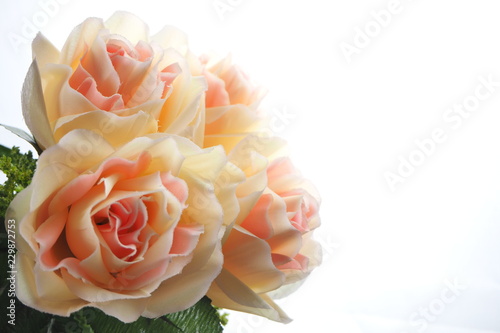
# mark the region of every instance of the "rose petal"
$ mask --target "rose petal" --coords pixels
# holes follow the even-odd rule
[[[93,104],[80,93],[71,88],[68,82],[72,74],[72,68],[66,65],[52,64],[47,64],[42,70],[42,75],[45,81],[44,96],[47,109],[47,117],[52,125],[59,117],[70,115],[79,114],[95,110],[97,108]]]
[[[23,85],[21,98],[23,117],[26,124],[42,149],[49,147],[55,143],[50,125],[50,117],[47,113],[46,103],[44,99],[40,74],[38,67],[36,57],[32,63],[29,69]]]
[[[184,270],[182,274],[173,277],[165,281],[161,285],[151,296],[146,310],[143,314],[144,317],[155,318],[165,313],[171,313],[181,311],[192,306],[205,295],[212,282],[217,276],[221,270],[223,259],[222,252],[220,248],[220,243],[217,243],[216,247],[211,253],[208,259],[202,267],[198,266],[198,269],[187,272]]]
[[[263,240],[249,234],[238,227],[234,227],[223,248],[224,256],[224,268],[236,276],[256,293],[262,293],[276,289],[284,283],[284,276],[274,265],[271,259],[271,250],[268,244]]]
[[[236,105],[224,107],[210,108],[206,110],[207,114],[207,119],[205,129],[205,147],[219,145],[223,145],[227,152],[231,151],[236,145],[239,142],[250,134],[261,129],[264,120],[253,111],[246,106],[242,105]]]
[[[145,309],[148,302],[147,297],[142,299],[134,299],[130,300],[128,299],[120,300],[119,304],[114,300],[107,302],[100,302],[91,304],[95,307],[100,309],[107,314],[115,317],[125,323],[131,323],[137,320]]]
[[[63,211],[58,214],[51,215],[34,233],[34,237],[40,246],[38,259],[40,259],[38,263],[43,270],[52,270],[65,258],[72,255],[65,241],[66,241],[63,232],[67,216],[67,211]],[[62,235],[63,242],[58,242]]]
[[[206,106],[207,108],[224,106],[228,106],[230,103],[229,95],[225,88],[225,82],[221,79],[215,75],[205,70],[204,74],[207,81],[208,86],[206,96]]]
[[[59,61],[60,53],[58,49],[39,31],[36,36],[32,43],[32,48],[33,56],[36,60],[39,67],[43,68],[46,64],[51,63],[56,63]]]
[[[214,282],[207,294],[215,306],[249,313],[265,317],[271,320],[283,323],[288,323],[292,321],[270,298],[265,295],[259,295],[225,269],[223,269],[221,273]]]
[[[61,63],[70,66],[73,70],[77,67],[80,60],[87,50],[89,45],[91,45],[98,35],[101,30],[105,28],[102,20],[97,18],[87,18],[84,22],[73,29],[61,51]]]
[[[248,106],[253,110],[255,110],[263,97],[264,93],[262,89],[254,85],[246,74],[237,66],[232,63],[231,55],[215,63],[209,59],[204,59],[204,63],[212,62],[207,70],[214,74],[224,82],[225,89],[230,100],[230,104],[234,105],[239,104]]]
[[[81,65],[90,75],[95,81],[100,93],[104,96],[110,96],[118,92],[120,85],[120,79],[108,55],[105,42],[100,38],[96,38],[92,44],[91,44],[89,49],[81,60]]]
[[[163,49],[172,48],[179,52],[181,55],[185,55],[187,51],[188,47],[188,43],[187,36],[180,30],[172,26],[164,26],[158,33],[151,37],[151,41],[158,43]]]
[[[33,260],[35,256],[33,249],[36,249],[36,245],[31,236],[34,230],[33,223],[27,222],[33,220],[33,215],[31,214],[24,215],[30,211],[30,202],[33,190],[33,187],[28,187],[16,195],[5,212],[5,230],[9,230],[9,224],[14,223],[16,229],[19,230],[20,237],[16,238],[16,248],[26,254]]]
[[[185,130],[199,115],[202,110],[200,106],[202,102],[203,93],[206,89],[206,81],[201,77],[196,77],[189,80],[180,75],[173,83],[173,93],[166,101],[163,107],[163,111],[159,120],[159,131],[178,134]],[[182,93],[178,94],[177,95],[176,90]]]
[[[136,44],[140,41],[148,41],[149,29],[147,25],[140,19],[136,16],[128,12],[122,11],[116,11],[105,23],[106,28],[113,34],[127,36],[127,38],[132,44]]]
[[[124,107],[124,103],[120,94],[114,93],[109,96],[104,96],[97,88],[97,84],[94,78],[92,78],[87,72],[80,74],[85,71],[82,67],[78,67],[69,82],[72,87],[73,88],[87,98],[96,108],[101,109],[106,111],[110,111],[116,109],[120,109]]]
[[[60,276],[53,272],[40,271],[39,269],[35,269],[35,262],[23,254],[18,252],[16,255],[16,265],[18,272],[23,272],[23,274],[18,274],[16,278],[16,295],[22,303],[35,309],[42,312],[48,312],[62,316],[68,317],[71,313],[76,312],[88,304],[72,293],[65,285]],[[37,282],[34,275],[38,274],[38,285],[44,286],[43,297],[38,293],[37,286]]]
[[[77,115],[64,117],[60,118],[55,125],[55,136],[56,140],[60,140],[65,135],[76,128],[91,130],[106,137],[107,141],[113,146],[120,146],[131,141],[138,136],[157,132],[157,123],[155,117],[152,115],[141,111],[129,116],[118,116],[112,113],[98,110]]]

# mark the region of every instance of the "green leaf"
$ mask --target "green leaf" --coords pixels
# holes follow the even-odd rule
[[[215,309],[216,309],[222,326],[226,326],[228,324],[229,320],[229,313],[225,312],[226,311],[222,308],[215,307]]]
[[[0,156],[7,155],[11,152],[11,149],[6,147],[2,145],[0,145]]]
[[[211,301],[208,297],[204,297],[194,306],[184,311],[179,312],[167,315],[166,317],[182,330],[179,332],[197,332],[207,332],[214,333],[223,331],[219,315],[216,309],[211,305]]]
[[[17,147],[13,147],[10,151],[0,155],[0,170],[4,172],[7,177],[7,181],[3,184],[0,184],[0,217],[2,217],[2,222],[6,210],[10,203],[12,201],[16,194],[29,185],[33,176],[36,165],[36,161],[33,157],[31,151],[25,154],[21,153]],[[0,232],[6,233],[3,227],[3,223],[0,223]]]
[[[223,331],[217,311],[211,304],[211,300],[205,297],[189,309],[154,319],[150,319],[142,317],[132,323],[126,324],[113,317],[108,316],[98,309],[92,308],[86,308],[72,315],[73,321],[66,322],[64,325],[73,325],[78,322],[78,326],[82,332],[87,332],[85,324],[91,328],[93,332],[124,333],[149,332],[182,333],[218,333]],[[56,322],[56,327],[60,327],[61,323]],[[80,318],[79,322],[76,318]]]

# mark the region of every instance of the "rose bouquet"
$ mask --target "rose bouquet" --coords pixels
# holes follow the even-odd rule
[[[7,330],[57,332],[72,326],[82,332],[130,332],[143,331],[188,332],[220,332],[225,319],[219,310],[229,309],[251,313],[284,323],[291,320],[272,300],[292,293],[321,261],[321,251],[311,233],[319,224],[319,196],[314,188],[293,165],[286,152],[286,143],[267,131],[268,115],[259,106],[264,93],[229,59],[194,55],[189,49],[186,36],[176,28],[168,27],[150,36],[147,25],[130,13],[117,12],[105,22],[96,18],[89,18],[75,28],[60,51],[39,33],[33,42],[33,59],[22,89],[23,116],[31,134],[9,126],[4,126],[32,144],[40,155],[36,162],[30,153],[21,154],[17,148],[0,147],[0,167],[9,179],[0,187],[5,228],[2,232],[2,260],[8,268],[2,288],[2,302],[7,308]]]

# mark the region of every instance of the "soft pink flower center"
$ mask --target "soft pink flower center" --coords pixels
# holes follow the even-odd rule
[[[302,245],[301,234],[300,232],[302,228],[298,228],[295,222],[289,218],[297,218],[302,214],[299,212],[288,212],[289,207],[278,206],[273,204],[273,200],[282,200],[265,193],[259,200],[242,223],[241,226],[259,238],[264,240],[270,245],[271,251],[271,259],[276,268],[282,270],[286,269],[307,270],[308,260],[299,253]],[[283,220],[287,221],[288,226],[282,225]]]
[[[101,234],[112,251],[118,258],[128,261],[133,261],[143,247],[140,237],[142,232],[148,221],[148,214],[146,206],[143,201],[148,197],[142,197],[140,198],[129,198],[118,201],[103,209],[93,216],[94,222]]]
[[[295,228],[303,233],[310,231],[310,227],[309,225],[310,221],[314,216],[318,214],[318,208],[316,203],[314,199],[308,193],[303,190],[295,190],[283,193],[278,193],[285,201],[287,208],[287,212],[289,219],[291,223]]]
[[[180,73],[180,67],[176,64],[172,64],[163,68],[158,68],[153,62],[154,54],[150,45],[141,41],[133,48],[127,40],[111,39],[104,46],[97,39],[83,56],[78,66],[70,78],[69,83],[71,87],[83,95],[100,110],[113,111],[129,108],[142,104],[152,99],[165,99],[168,95],[174,80]]]

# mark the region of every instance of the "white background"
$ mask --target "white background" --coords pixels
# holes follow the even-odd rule
[[[125,1],[69,0],[52,10],[50,19],[36,21],[44,11],[41,2],[32,1],[4,2],[0,16],[1,70],[0,108],[2,123],[23,127],[20,106],[20,88],[31,58],[26,22],[37,23],[41,30],[59,49],[72,28],[89,16],[107,18],[116,10],[127,10],[136,14],[149,24],[153,33],[166,24],[175,25],[189,35],[192,50],[197,53],[213,50],[223,55],[229,52],[254,80],[268,88],[266,103],[270,109],[285,111],[294,115],[279,134],[289,140],[295,162],[317,186],[322,195],[322,226],[316,234],[324,248],[324,261],[299,291],[280,303],[295,322],[283,325],[231,312],[228,332],[292,332],[387,333],[440,332],[445,333],[500,332],[500,113],[500,86],[454,129],[443,117],[449,108],[471,99],[480,83],[479,76],[500,82],[500,4],[494,0],[459,1],[401,0],[397,11],[381,28],[372,14],[390,7],[390,1],[307,1],[274,0]],[[397,174],[401,158],[418,157],[416,141],[429,140],[434,129],[441,129],[446,136],[411,174],[392,191],[384,176],[387,171]],[[27,146],[6,131],[0,131],[0,144]],[[340,47],[346,43],[356,46],[360,46],[348,61]],[[363,42],[358,29],[369,28],[372,36]],[[230,6],[221,16],[214,6],[219,2]],[[8,38],[27,38],[15,47]]]

